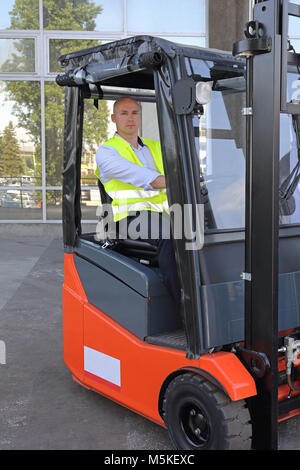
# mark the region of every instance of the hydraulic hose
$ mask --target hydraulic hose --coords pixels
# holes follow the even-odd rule
[[[292,377],[292,372],[293,372],[297,371],[296,373],[300,374],[299,373],[292,365],[290,372],[288,373],[287,374],[287,382],[291,390],[295,391],[299,391],[300,390],[300,386],[295,386],[294,381],[294,379]]]

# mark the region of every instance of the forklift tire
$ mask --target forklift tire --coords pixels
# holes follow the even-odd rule
[[[250,450],[252,430],[249,411],[244,400],[234,402],[221,390],[202,376],[197,374],[186,373],[176,377],[168,386],[163,400],[163,418],[167,427],[170,439],[175,449],[180,450]]]

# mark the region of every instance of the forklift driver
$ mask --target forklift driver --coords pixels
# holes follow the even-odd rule
[[[96,154],[96,160],[97,166],[96,175],[104,186],[105,191],[112,200],[112,207],[114,223],[121,227],[125,221],[126,231],[126,237],[130,238],[130,230],[129,225],[135,220],[143,221],[147,229],[141,231],[142,236],[137,238],[158,247],[158,264],[165,283],[174,299],[178,312],[180,312],[180,286],[176,264],[172,237],[164,238],[162,220],[168,212],[168,203],[166,193],[162,190],[166,187],[160,143],[153,140],[142,138],[137,134],[140,126],[141,110],[139,103],[133,99],[125,96],[116,101],[113,108],[112,121],[116,126],[116,132],[114,136],[100,146]],[[152,226],[154,220],[155,227]]]

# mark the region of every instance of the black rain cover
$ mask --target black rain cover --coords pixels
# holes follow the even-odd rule
[[[65,94],[65,119],[64,142],[64,159],[63,182],[63,238],[66,251],[72,251],[76,243],[76,237],[81,234],[81,216],[80,201],[81,191],[80,187],[82,138],[83,109],[84,107],[83,90],[78,87],[67,87]]]

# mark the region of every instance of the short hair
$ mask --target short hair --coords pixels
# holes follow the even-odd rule
[[[115,113],[116,107],[118,104],[124,100],[129,99],[135,101],[139,107],[139,108],[141,112],[141,106],[140,101],[139,103],[136,99],[129,96],[127,97],[122,97],[115,101],[114,105],[113,106],[113,113]]]

